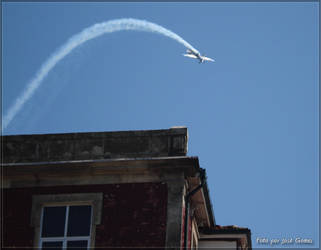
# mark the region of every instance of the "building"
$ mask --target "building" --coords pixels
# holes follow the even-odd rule
[[[210,199],[205,170],[200,167],[198,158],[187,156],[188,135],[187,128],[178,127],[162,130],[81,133],[26,135],[2,136],[3,202],[3,221],[4,233],[2,241],[3,247],[18,247],[43,248],[56,247],[56,249],[78,247],[115,249],[119,248],[152,249],[197,249],[203,247],[217,248],[228,247],[232,249],[251,249],[250,230],[233,226],[223,227],[216,225],[213,209]]]

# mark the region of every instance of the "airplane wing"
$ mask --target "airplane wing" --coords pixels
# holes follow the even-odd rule
[[[204,60],[211,61],[215,62],[215,60],[204,56],[201,58]]]
[[[196,54],[194,55],[200,54],[199,51],[192,49],[187,49],[186,53],[187,52],[189,54]]]
[[[192,54],[183,54],[183,56],[184,56],[197,59],[198,57]]]

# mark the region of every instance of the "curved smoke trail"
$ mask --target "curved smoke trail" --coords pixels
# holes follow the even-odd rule
[[[54,66],[74,49],[87,41],[107,33],[124,30],[132,30],[150,32],[158,33],[175,40],[193,51],[198,52],[195,48],[175,33],[159,25],[143,20],[128,18],[118,19],[105,22],[99,23],[85,29],[79,33],[73,36],[48,59],[43,64],[32,80],[27,85],[23,92],[16,100],[3,119],[3,128],[6,128],[12,120],[21,109],[26,101],[30,99],[36,90],[41,84],[43,80],[48,74]]]

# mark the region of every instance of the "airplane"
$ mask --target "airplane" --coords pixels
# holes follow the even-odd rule
[[[197,59],[199,60],[199,63],[203,63],[205,61],[211,61],[215,62],[216,61],[212,59],[201,55],[199,52],[194,51],[190,49],[187,49],[187,54],[183,54],[183,56],[184,56]]]

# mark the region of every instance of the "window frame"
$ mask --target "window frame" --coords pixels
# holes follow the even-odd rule
[[[95,243],[96,225],[101,224],[102,209],[103,197],[103,193],[73,193],[71,194],[55,194],[37,195],[33,195],[32,199],[31,222],[31,226],[34,227],[34,247],[39,248],[44,240],[42,239],[41,235],[43,216],[43,208],[53,206],[65,206],[67,207],[75,205],[90,205],[92,208],[91,213],[91,217],[90,234],[87,238],[88,238],[88,249],[95,247]],[[45,242],[52,241],[62,241],[65,247],[67,240],[81,240],[87,237],[81,236],[77,236],[65,237],[65,234],[64,237],[50,237],[50,240],[46,239]]]

